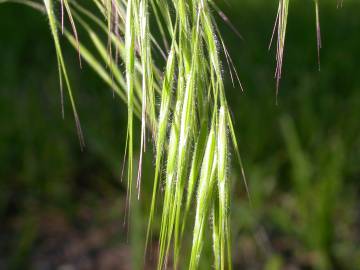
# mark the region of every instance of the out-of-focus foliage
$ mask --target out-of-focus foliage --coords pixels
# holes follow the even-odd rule
[[[234,269],[284,269],[292,267],[315,269],[355,269],[360,266],[359,178],[360,174],[360,82],[357,78],[360,41],[359,1],[345,1],[343,9],[336,9],[336,1],[321,1],[320,12],[323,41],[321,56],[322,70],[318,73],[315,19],[313,5],[304,5],[302,1],[290,1],[287,40],[285,49],[283,73],[278,100],[280,105],[275,106],[274,52],[269,53],[267,49],[277,9],[276,1],[233,1],[226,4],[219,1],[221,8],[245,39],[241,41],[219,17],[218,21],[228,49],[239,72],[245,91],[232,87],[228,77],[226,89],[233,115],[248,178],[252,203],[250,208],[237,168],[231,174],[233,184],[232,205],[233,251]],[[58,88],[56,59],[45,18],[32,10],[8,4],[0,5],[0,178],[0,268],[24,269],[28,266],[42,265],[45,270],[69,264],[80,270],[84,265],[73,257],[60,254],[54,259],[46,247],[56,224],[54,216],[63,218],[69,229],[81,232],[108,230],[109,224],[115,224],[111,237],[103,237],[99,244],[84,249],[80,256],[90,261],[93,269],[99,269],[100,253],[93,250],[113,250],[126,244],[126,228],[122,227],[125,195],[125,186],[120,180],[126,130],[126,110],[86,65],[80,71],[76,52],[65,45],[65,55],[74,89],[78,98],[78,107],[87,145],[84,152],[80,151],[69,106],[64,122],[61,118],[60,98]],[[130,252],[133,256],[117,256],[120,265],[142,262],[143,236],[151,195],[153,160],[150,152],[145,159],[143,196],[134,211],[129,236],[131,240],[123,252]],[[72,247],[70,240],[69,245],[57,246],[49,250],[66,250]],[[208,261],[212,262],[210,246],[205,248]],[[159,224],[155,224],[154,230],[159,230]]]

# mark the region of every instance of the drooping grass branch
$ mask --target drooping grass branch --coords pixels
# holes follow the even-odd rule
[[[71,0],[44,0],[56,46],[59,62],[63,63],[57,30],[61,27],[62,31],[83,58],[128,105],[128,128],[126,141],[128,190],[127,195],[128,207],[130,207],[133,173],[134,144],[133,115],[137,115],[141,122],[140,160],[137,180],[138,196],[140,196],[141,162],[146,140],[146,127],[150,129],[155,147],[155,177],[153,183],[153,193],[148,224],[147,243],[151,240],[152,225],[159,195],[159,187],[162,181],[165,186],[161,225],[158,269],[166,268],[170,254],[170,247],[173,246],[174,268],[187,263],[179,260],[182,240],[189,214],[190,207],[194,204],[197,210],[194,222],[193,242],[189,268],[197,269],[206,230],[213,230],[214,246],[219,246],[219,250],[213,249],[217,269],[231,268],[229,208],[229,180],[226,176],[229,151],[227,136],[227,130],[233,127],[226,101],[217,41],[221,39],[210,10],[211,0],[177,0],[170,1],[138,0],[117,1],[113,0],[92,0],[91,2],[99,10],[105,21],[85,7]],[[152,55],[154,48],[159,46],[152,35],[149,19],[154,14],[166,46],[159,51],[167,50],[165,70],[162,77],[158,72],[162,67],[157,67]],[[85,47],[78,37],[75,23],[82,26],[88,35],[110,70],[110,74],[106,73],[99,61],[90,50]],[[104,44],[86,20],[94,21],[108,36],[108,46]],[[64,28],[64,11],[68,16],[74,37]],[[54,16],[55,7],[60,8],[60,19]],[[124,77],[121,71],[119,61],[125,64]],[[161,100],[159,108],[155,102],[156,98]],[[210,215],[216,224],[209,224]],[[116,51],[114,60],[113,47]]]
[[[279,0],[278,9],[274,27],[272,35],[270,42],[269,49],[270,50],[274,37],[275,33],[277,34],[276,53],[276,66],[275,70],[276,88],[276,104],[277,102],[278,94],[279,90],[280,82],[282,76],[282,72],[284,56],[284,52],[286,36],[289,8],[290,0]],[[320,72],[320,51],[322,46],[321,33],[320,23],[319,4],[319,0],[314,0],[315,6],[316,31],[318,62],[319,70]],[[338,0],[338,7],[342,6],[343,0]]]
[[[155,212],[159,207],[159,196],[163,198],[159,242],[158,270],[166,268],[172,255],[174,269],[181,267],[198,268],[207,232],[211,232],[212,237],[215,269],[231,269],[230,182],[228,174],[231,141],[245,178],[235,133],[226,98],[220,56],[222,51],[230,67],[232,63],[211,11],[212,6],[224,20],[229,21],[212,0],[89,0],[83,5],[74,0],[8,0],[29,5],[47,14],[58,62],[61,96],[63,97],[62,85],[64,78],[82,148],[84,142],[74,97],[61,49],[60,34],[64,35],[79,54],[79,61],[84,60],[109,87],[126,103],[128,110],[128,120],[125,152],[127,157],[127,210],[130,210],[134,172],[134,116],[141,122],[140,137],[140,154],[136,185],[141,200],[142,156],[146,149],[147,133],[151,134],[155,149],[155,173],[147,229],[146,246],[151,240]],[[277,34],[276,51],[276,69],[275,73],[277,93],[281,79],[290,0],[280,0],[272,38]],[[193,225],[192,243],[189,261],[180,260],[184,234],[188,225]],[[319,67],[321,42],[318,0],[314,0],[315,4]],[[163,67],[155,58],[154,53],[159,53],[166,59]],[[83,42],[79,33],[86,35],[93,49]],[[65,18],[67,16],[71,31],[66,28]],[[190,216],[190,208],[195,208],[195,216]],[[160,32],[160,43],[155,36],[154,32]],[[107,35],[107,40],[102,40],[101,35]],[[160,186],[165,190],[160,194]],[[151,17],[155,22],[152,26]]]

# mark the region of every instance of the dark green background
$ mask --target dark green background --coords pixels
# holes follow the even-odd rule
[[[336,9],[336,0],[320,2],[323,48],[321,52],[321,72],[318,73],[314,6],[312,1],[291,1],[283,73],[279,95],[279,105],[275,106],[274,51],[267,50],[276,13],[277,1],[233,1],[218,3],[244,38],[240,40],[221,19],[217,18],[226,44],[245,89],[244,93],[237,87],[232,87],[225,64],[226,88],[235,123],[248,180],[252,202],[250,207],[242,182],[238,166],[234,162],[231,177],[233,182],[232,207],[234,269],[360,269],[360,184],[360,64],[360,1],[345,1],[343,9]],[[70,107],[67,98],[65,120],[61,119],[60,97],[55,53],[45,16],[23,6],[12,4],[2,4],[0,11],[0,269],[93,269],[134,269],[141,266],[143,257],[143,237],[149,204],[153,165],[151,148],[145,160],[142,198],[133,206],[129,233],[123,225],[126,185],[120,181],[126,129],[126,108],[87,66],[79,68],[76,52],[63,41],[64,52],[75,94],[87,146],[84,152],[80,151]],[[204,265],[211,265],[211,250],[204,249]],[[154,260],[148,258],[145,263],[149,269],[153,269]]]

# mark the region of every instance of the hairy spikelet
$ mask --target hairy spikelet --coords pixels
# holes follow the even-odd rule
[[[199,262],[200,256],[204,242],[204,231],[206,227],[208,220],[208,216],[212,206],[213,197],[213,193],[215,185],[216,177],[216,171],[217,165],[215,136],[214,127],[213,127],[210,132],[208,139],[205,153],[200,176],[199,181],[199,185],[197,194],[196,211],[194,229],[194,233],[190,260],[189,269],[197,269]]]

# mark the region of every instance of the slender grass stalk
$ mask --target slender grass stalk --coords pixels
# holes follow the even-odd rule
[[[278,101],[278,95],[280,82],[282,75],[282,71],[284,56],[285,41],[286,37],[287,25],[289,8],[289,4],[290,0],[279,0],[278,10],[273,31],[269,46],[269,51],[276,31],[277,33],[276,56],[276,67],[275,71],[276,87],[276,104]],[[318,64],[319,72],[321,68],[320,61],[320,51],[322,47],[320,19],[319,4],[319,0],[314,0],[315,6],[316,31],[317,46]],[[337,7],[342,6],[343,0],[338,0]]]
[[[0,0],[0,4],[6,3],[9,2],[21,4],[25,5],[41,12],[45,12],[44,8],[44,4],[43,3],[35,2],[32,0]]]
[[[319,70],[319,72],[321,68],[320,59],[320,51],[322,46],[321,33],[320,23],[319,6],[319,0],[314,0],[315,2],[315,6],[316,22],[316,26],[317,44],[318,60],[318,64]]]
[[[275,71],[276,85],[276,104],[278,95],[280,81],[282,76],[282,67],[283,65],[284,51],[286,34],[288,15],[289,4],[290,0],[279,0],[278,10],[272,35],[270,43],[269,48],[270,49],[274,36],[274,35],[277,30],[276,58],[276,67]]]
[[[43,0],[48,18],[52,36],[54,41],[56,52],[58,62],[59,72],[60,87],[61,91],[61,96],[63,96],[62,91],[62,77],[64,77],[73,111],[76,126],[78,134],[80,145],[81,148],[85,147],[85,144],[82,130],[76,107],[75,102],[72,91],[66,68],[63,57],[59,39],[57,29],[57,25],[55,16],[53,12],[53,0]]]

